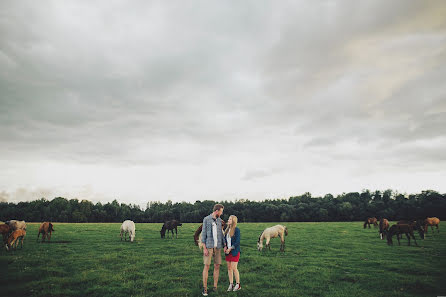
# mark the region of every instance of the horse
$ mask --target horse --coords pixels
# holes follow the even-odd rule
[[[7,241],[8,236],[10,232],[10,228],[8,224],[1,224],[0,227],[0,231],[2,235],[3,239],[3,243],[6,243]]]
[[[172,220],[170,221],[166,221],[163,225],[161,231],[160,229],[161,238],[165,238],[166,231],[167,229],[168,235],[170,230],[172,233],[172,239],[173,237],[173,230],[175,230],[176,236],[177,239],[177,226],[183,226],[181,225],[183,224],[176,220]]]
[[[23,248],[23,242],[24,238],[26,235],[26,230],[22,229],[18,229],[11,233],[11,234],[8,238],[7,242],[5,246],[6,250],[8,250],[12,247],[14,247],[14,251],[16,249],[19,242],[21,240],[20,245],[21,243],[21,248]],[[15,248],[14,246],[15,243]]]
[[[416,241],[415,237],[413,233],[413,226],[408,224],[396,224],[391,226],[388,233],[387,234],[387,244],[389,245],[393,245],[392,237],[397,234],[397,239],[400,246],[400,235],[404,233],[408,239],[408,245],[410,245],[410,238],[411,236],[414,240],[416,245],[418,245]]]
[[[270,240],[273,238],[280,237],[281,239],[281,246],[280,251],[284,252],[285,248],[285,240],[284,236],[288,236],[288,231],[286,226],[282,225],[278,225],[271,227],[267,228],[263,231],[259,237],[257,244],[257,247],[260,252],[263,248],[263,240],[266,239],[266,246],[270,251]]]
[[[128,234],[130,242],[132,242],[134,241],[135,233],[135,226],[134,222],[130,220],[127,220],[123,222],[120,229],[120,233],[121,241],[124,233],[124,239],[126,242],[126,238],[127,234]]]
[[[440,221],[437,217],[433,217],[429,218],[429,216],[424,222],[424,230],[427,235],[428,231],[428,226],[431,226],[431,229],[433,233],[433,226],[436,226],[437,230],[437,233],[439,233],[439,225]]]
[[[41,233],[42,233],[42,242],[44,242],[46,237],[50,242],[52,232],[56,230],[53,229],[53,224],[49,222],[45,222],[41,224],[39,229],[38,231],[37,242]]]
[[[425,234],[423,226],[423,220],[401,220],[396,223],[399,225],[410,225],[413,229],[414,230],[418,231],[420,238],[423,239],[425,238]]]
[[[378,226],[378,225],[376,217],[370,217],[366,219],[363,226],[365,229],[367,224],[369,228],[371,228],[370,225],[373,224],[375,228],[376,227]]]
[[[389,230],[389,223],[387,219],[383,218],[380,219],[379,228],[379,232],[381,240],[383,240]]]
[[[22,229],[26,231],[26,225],[25,221],[11,220],[7,221],[6,220],[6,224],[8,224],[10,228],[10,232],[12,232],[19,229]]]
[[[202,244],[201,239],[202,225],[203,227],[202,223],[197,229],[194,234],[194,241],[195,245],[199,247],[200,250],[202,250],[202,248],[203,242]],[[221,220],[222,224],[222,230],[224,230],[226,225],[224,220]]]

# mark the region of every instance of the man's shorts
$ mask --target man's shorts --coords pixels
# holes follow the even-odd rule
[[[221,264],[222,262],[221,253],[221,249],[215,248],[208,248],[208,256],[205,256],[203,252],[203,259],[204,265],[211,265],[211,260],[213,257],[214,261],[214,265],[217,264]]]

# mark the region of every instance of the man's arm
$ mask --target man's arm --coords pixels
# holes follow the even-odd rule
[[[205,247],[205,245],[207,237],[207,228],[208,230],[206,219],[207,218],[203,219],[202,230],[202,240],[201,240]]]

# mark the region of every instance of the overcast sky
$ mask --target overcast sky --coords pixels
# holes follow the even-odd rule
[[[309,192],[315,196],[353,191],[393,189],[401,193],[414,193],[429,189],[446,193],[446,1],[106,1],[0,1],[0,200],[17,202],[60,196],[106,202],[113,200],[145,206],[148,201],[179,201],[287,198]]]

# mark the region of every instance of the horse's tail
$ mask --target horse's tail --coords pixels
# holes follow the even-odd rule
[[[53,224],[51,223],[49,223],[49,231],[53,232],[54,231],[55,231],[53,227]]]

